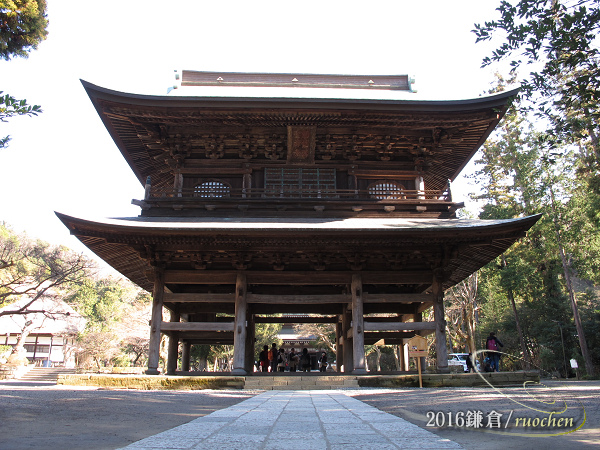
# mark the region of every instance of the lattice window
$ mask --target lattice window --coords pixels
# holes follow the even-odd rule
[[[265,168],[265,190],[268,196],[298,198],[311,198],[334,197],[336,186],[336,174],[335,169],[309,168]]]
[[[398,183],[394,182],[381,182],[370,185],[368,189],[370,196],[377,199],[402,199],[406,198],[404,191],[405,190],[404,186]]]
[[[197,185],[194,188],[194,196],[198,197],[207,198],[215,198],[230,197],[230,186],[224,183],[217,181],[208,181]]]

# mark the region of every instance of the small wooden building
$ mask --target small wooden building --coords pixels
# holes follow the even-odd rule
[[[52,366],[75,367],[75,352],[77,335],[84,330],[87,321],[72,308],[62,300],[51,298],[40,298],[33,303],[32,307],[27,309],[38,311],[26,314],[11,314],[0,316],[0,344],[13,346],[17,344],[20,336],[25,333],[23,348],[26,356],[30,363],[40,366]],[[13,311],[21,308],[31,301],[27,296],[20,300],[1,309],[0,311]]]
[[[144,198],[132,201],[142,209],[138,217],[92,221],[56,213],[75,236],[118,271],[154,295],[148,373],[157,373],[160,333],[170,335],[168,373],[177,371],[178,343],[182,344],[183,371],[189,369],[189,346],[196,344],[234,344],[234,374],[252,372],[255,323],[273,320],[273,313],[306,314],[337,323],[337,369],[359,374],[365,372],[364,345],[384,339],[385,343],[400,344],[410,337],[435,333],[438,370],[448,371],[443,300],[443,292],[504,252],[535,223],[538,217],[490,221],[456,219],[456,211],[464,205],[452,201],[449,182],[455,178],[499,122],[514,91],[469,100],[451,101],[411,101],[411,80],[406,76],[380,77],[286,74],[249,74],[182,71],[178,95],[146,96],[112,91],[82,82],[102,121],[145,190]],[[435,321],[423,322],[423,311],[433,307]],[[195,89],[212,89],[210,95],[186,95]],[[162,318],[163,305],[171,311],[170,321]],[[227,87],[228,97],[214,94]],[[284,96],[271,93],[280,88]]]

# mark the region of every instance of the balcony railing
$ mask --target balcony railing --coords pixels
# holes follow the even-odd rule
[[[441,202],[452,202],[450,190],[416,190],[384,191],[340,189],[302,189],[270,188],[232,189],[225,186],[217,188],[213,187],[205,189],[199,188],[177,190],[152,187],[146,191],[146,201],[157,201],[171,199],[190,201],[196,201],[202,203],[206,201],[257,200],[263,201],[269,199],[305,200],[309,201],[318,199],[336,201],[348,200],[377,203],[426,201]]]

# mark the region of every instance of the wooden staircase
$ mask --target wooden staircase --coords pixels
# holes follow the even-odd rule
[[[270,390],[323,390],[347,388],[358,388],[358,381],[356,376],[348,375],[297,373],[293,374],[287,373],[272,373],[256,374],[245,377],[245,389]]]

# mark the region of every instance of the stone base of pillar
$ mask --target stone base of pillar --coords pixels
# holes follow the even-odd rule
[[[364,375],[368,373],[366,369],[355,369],[350,373],[353,375]]]
[[[147,375],[158,375],[161,373],[157,370],[159,369],[150,369],[150,368],[145,371],[146,376]]]
[[[239,368],[236,368],[231,371],[232,376],[233,375],[238,375],[243,376],[247,375],[247,371],[243,369]]]

